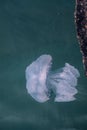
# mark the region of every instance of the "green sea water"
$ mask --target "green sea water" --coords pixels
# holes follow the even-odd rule
[[[74,18],[75,0],[1,0],[0,3],[0,130],[87,130],[87,79],[84,75],[84,73],[81,56],[78,43],[76,36],[75,24],[74,23]],[[28,65],[42,54],[48,54],[52,55],[53,59],[53,70],[62,67],[67,62],[76,67],[80,72],[80,77],[78,81],[78,87],[77,85],[78,93],[76,96],[77,100],[72,102],[64,103],[57,103],[53,102],[53,99],[44,103],[38,103],[28,94],[26,89],[25,70]]]

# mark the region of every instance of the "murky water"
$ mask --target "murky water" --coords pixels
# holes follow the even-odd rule
[[[74,11],[75,1],[71,0],[43,0],[45,1],[37,0],[8,0],[8,1],[4,0],[0,2],[0,130],[41,130],[87,130],[87,80],[84,75],[83,68],[81,61],[81,55],[79,49],[78,42],[76,36],[74,21]],[[81,75],[79,79],[77,88],[79,92],[76,96],[77,100],[72,102],[66,103],[56,103],[51,100],[47,102],[42,104],[38,103],[33,99],[29,95],[26,90],[25,71],[26,66],[28,65],[38,57],[43,54],[51,54],[55,62],[53,64],[53,70],[64,66],[65,61],[73,65],[79,69]]]

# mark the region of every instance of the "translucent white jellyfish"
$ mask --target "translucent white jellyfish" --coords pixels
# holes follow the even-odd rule
[[[80,75],[78,70],[74,67],[70,65],[67,63],[65,63],[65,67],[62,68],[57,70],[54,72],[51,71],[52,57],[49,55],[43,55],[41,56],[29,65],[26,69],[26,87],[28,92],[36,101],[40,102],[44,102],[50,99],[51,95],[51,91],[53,91],[55,95],[55,97],[54,101],[59,102],[66,102],[75,100],[75,99],[74,95],[78,92],[76,88],[77,83],[77,79]]]

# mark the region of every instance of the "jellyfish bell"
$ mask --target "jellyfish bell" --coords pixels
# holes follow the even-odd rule
[[[72,101],[76,99],[74,96],[78,91],[77,91],[76,87],[77,83],[77,79],[80,75],[78,70],[73,66],[67,63],[65,63],[65,66],[58,70],[54,72],[50,71],[52,62],[52,57],[49,55],[43,55],[41,56],[29,65],[26,69],[26,87],[28,92],[36,101],[40,102],[44,102],[50,99],[51,93],[52,91],[55,95],[55,97],[54,101],[59,102],[65,102]]]
[[[40,102],[44,102],[48,100],[49,100],[48,91],[46,84],[46,81],[47,75],[51,66],[52,57],[49,55],[43,55],[41,56],[35,61],[26,68],[26,82],[27,80],[26,87],[28,92],[36,101]]]

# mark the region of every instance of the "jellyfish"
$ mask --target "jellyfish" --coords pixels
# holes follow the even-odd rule
[[[75,94],[77,94],[78,90],[76,89],[77,83],[77,79],[80,75],[79,71],[73,66],[67,63],[65,63],[65,66],[61,68],[56,70],[57,71],[51,71],[52,62],[52,58],[51,55],[45,54],[42,55],[34,61],[28,66],[27,66],[25,71],[26,79],[26,87],[27,91],[36,101],[41,103],[45,102],[51,98],[52,92],[53,92],[55,96],[54,101],[57,102],[66,102],[73,101],[77,98],[75,98]]]

